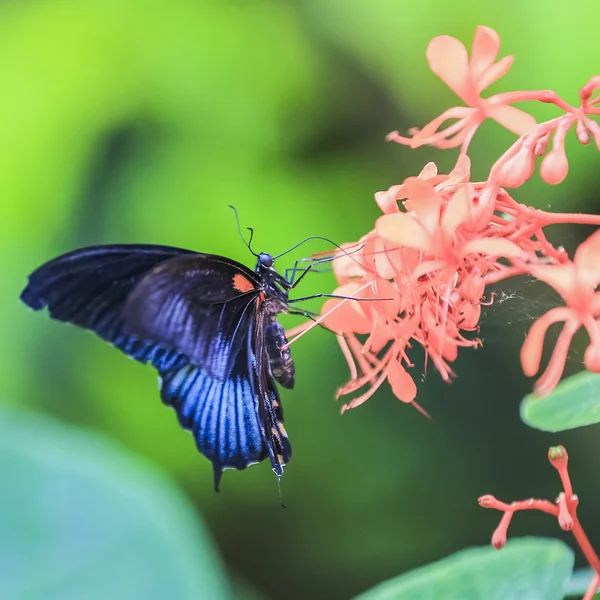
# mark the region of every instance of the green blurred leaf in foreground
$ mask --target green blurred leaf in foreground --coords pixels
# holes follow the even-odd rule
[[[587,371],[567,378],[560,383],[551,394],[541,399],[532,394],[525,397],[521,405],[521,418],[529,426],[545,431],[556,432],[598,423],[600,419],[600,374],[595,374]]]
[[[595,574],[594,570],[590,567],[584,568],[574,571],[571,579],[566,587],[565,591],[566,597],[581,597],[585,595]],[[599,591],[594,595],[600,595],[600,591]]]
[[[506,547],[499,551],[490,546],[469,549],[458,552],[446,558],[383,583],[359,596],[356,600],[559,600],[564,598],[564,589],[570,579],[573,563],[573,552],[563,543],[557,540],[537,538],[522,538],[510,541]]]
[[[216,600],[231,598],[231,593],[209,537],[186,500],[170,482],[122,450],[95,435],[72,428],[46,417],[4,409],[0,413],[0,471],[2,479],[2,492],[0,499],[0,598],[14,600],[107,600],[149,600],[210,598]]]

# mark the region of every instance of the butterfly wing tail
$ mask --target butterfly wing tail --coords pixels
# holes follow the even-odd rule
[[[181,426],[193,433],[198,450],[212,462],[214,473],[215,491],[219,491],[219,486],[222,472],[227,469],[241,470],[266,458],[267,452],[256,410],[251,386],[247,376],[247,370],[237,368],[228,379],[222,381],[207,375],[200,369],[189,364],[182,367],[171,369],[161,374],[161,395],[163,402],[175,409]]]

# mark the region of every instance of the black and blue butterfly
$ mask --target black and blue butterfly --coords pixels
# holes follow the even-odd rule
[[[274,257],[266,253],[255,254],[257,261],[254,271],[231,259],[168,246],[124,244],[87,247],[60,256],[44,264],[31,274],[20,299],[33,310],[48,308],[51,317],[90,330],[142,364],[150,363],[159,373],[161,399],[174,408],[182,427],[193,432],[198,450],[213,463],[215,490],[219,490],[220,480],[224,469],[243,469],[268,457],[278,481],[291,457],[291,447],[283,422],[283,413],[276,383],[287,389],[293,389],[295,370],[284,330],[277,320],[278,314],[290,312],[310,316],[307,311],[291,311],[288,304],[312,297],[289,300],[289,293],[310,269],[313,263],[295,280],[298,262],[288,280],[274,269]]]

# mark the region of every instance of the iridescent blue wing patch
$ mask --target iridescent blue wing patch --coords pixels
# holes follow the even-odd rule
[[[251,379],[253,358],[249,354],[250,322],[248,318],[237,333],[244,338],[229,377],[223,380],[204,373],[201,369],[190,364],[161,372],[161,396],[164,402],[175,409],[181,426],[191,431],[199,451],[213,463],[215,488],[218,492],[222,472],[226,469],[243,469],[264,459],[269,455],[263,428],[258,414],[258,402]]]

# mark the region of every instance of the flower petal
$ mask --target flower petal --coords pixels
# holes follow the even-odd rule
[[[404,182],[405,193],[408,201],[405,205],[410,207],[410,212],[412,212],[418,221],[431,236],[435,234],[439,228],[441,208],[443,199],[441,194],[437,193],[434,189],[433,184],[417,177],[409,177]]]
[[[428,260],[421,262],[412,270],[411,275],[411,280],[416,283],[418,279],[424,275],[429,275],[434,272],[442,270],[448,266],[446,262],[442,260]]]
[[[521,362],[524,374],[529,377],[533,377],[539,370],[541,360],[543,351],[544,341],[547,329],[553,324],[559,321],[568,319],[569,314],[569,310],[564,307],[552,309],[536,320],[528,332],[520,353]]]
[[[523,254],[523,250],[516,244],[503,238],[479,238],[467,242],[463,247],[463,254],[474,253],[480,253],[486,256],[501,256],[511,258],[515,258],[519,257]]]
[[[361,244],[342,244],[343,251],[337,251],[335,258],[332,262],[333,271],[338,282],[342,283],[347,281],[347,279],[364,277],[366,273],[362,265],[362,256]]]
[[[506,56],[496,63],[492,65],[483,73],[480,76],[475,83],[476,89],[479,94],[488,87],[507,73],[511,66],[514,60],[514,56]]]
[[[457,39],[446,35],[442,35],[432,39],[427,48],[426,54],[431,70],[462,99],[468,104],[472,104],[477,98],[473,93],[470,83],[469,73],[468,56],[465,46]]]
[[[526,135],[532,132],[537,125],[535,118],[527,113],[512,106],[504,105],[492,105],[486,104],[486,112],[487,116],[495,120],[501,125],[510,131],[520,136]]]
[[[401,185],[395,185],[384,191],[379,191],[375,193],[375,199],[381,211],[385,214],[387,214],[400,211],[397,203],[398,193],[402,187]]]
[[[500,37],[496,31],[488,27],[478,25],[475,35],[471,52],[470,65],[470,73],[473,80],[477,81],[486,70],[492,66],[498,55],[500,47]]]
[[[547,265],[531,266],[529,269],[530,274],[554,288],[563,298],[567,303],[576,291],[578,279],[577,266],[573,263],[561,265]]]
[[[377,237],[375,241],[374,252],[374,263],[376,272],[379,277],[385,280],[390,280],[397,276],[398,272],[397,270],[398,260],[401,257],[395,256],[393,257],[396,259],[393,263],[390,255],[398,253],[398,249],[395,248],[388,251],[388,242],[381,237]]]
[[[398,314],[400,306],[400,292],[394,284],[384,279],[376,279],[370,287],[365,291],[364,296],[374,298],[374,302],[362,303],[368,305],[370,309],[384,317],[386,320],[393,321]]]
[[[417,393],[417,389],[413,379],[402,365],[398,359],[396,359],[391,361],[387,369],[387,376],[394,395],[403,402],[410,403],[414,401]]]
[[[559,335],[547,366],[544,372],[534,385],[534,390],[537,395],[541,397],[547,396],[559,383],[564,371],[566,361],[572,340],[574,335],[580,326],[580,322],[578,318],[572,316],[571,319],[567,320],[560,334]]]
[[[467,182],[470,178],[470,172],[471,162],[469,158],[466,154],[461,154],[458,158],[455,166],[447,177],[447,179],[436,186],[436,190],[440,191],[454,185]]]
[[[574,257],[574,261],[577,271],[577,276],[582,285],[586,287],[591,287],[593,291],[600,282],[600,229],[599,229],[585,240],[578,248]]]
[[[382,237],[401,246],[427,251],[431,249],[431,241],[429,236],[425,230],[417,220],[407,213],[400,212],[395,214],[385,215],[376,220],[376,231]]]
[[[421,171],[418,176],[421,179],[430,179],[437,176],[438,172],[437,166],[434,162],[430,162],[425,165]]]
[[[452,241],[456,229],[462,224],[468,215],[472,197],[469,193],[469,186],[463,184],[458,186],[451,199],[446,207],[441,220],[441,226],[446,243]]]
[[[478,109],[466,107],[451,107],[427,124],[411,138],[411,148],[417,148],[424,145],[434,144],[451,136],[456,134],[466,126],[469,117],[478,112]],[[458,135],[449,142],[451,145],[447,147],[454,147],[459,145],[462,141]],[[444,122],[453,119],[459,120],[446,128],[446,129],[438,131]]]
[[[371,332],[371,321],[367,317],[359,306],[361,303],[348,300],[346,301],[337,298],[327,299],[321,310],[321,314],[324,315],[331,310],[331,314],[324,318],[323,322],[326,327],[338,334],[351,333],[367,334]]]

